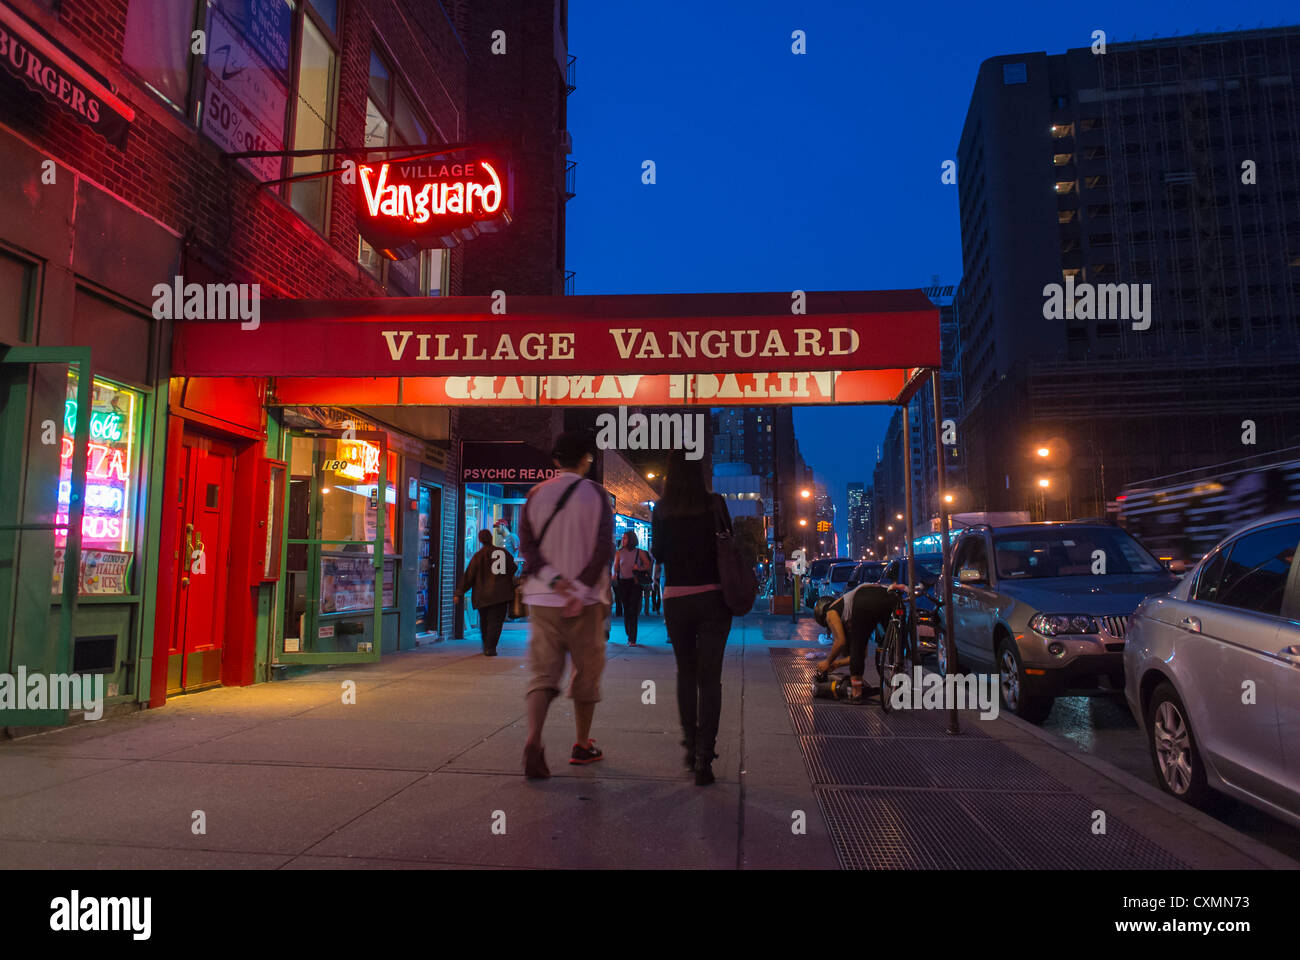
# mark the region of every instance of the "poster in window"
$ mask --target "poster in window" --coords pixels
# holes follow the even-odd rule
[[[282,81],[287,83],[289,74],[289,55],[292,25],[292,11],[289,3],[284,0],[220,0],[219,5],[221,11]]]
[[[205,65],[206,86],[202,125],[204,132],[226,152],[283,150],[284,130],[288,98],[287,87],[228,19],[215,9],[210,10],[207,55]],[[245,167],[261,180],[274,179],[280,175],[281,158],[270,157],[240,160]]]

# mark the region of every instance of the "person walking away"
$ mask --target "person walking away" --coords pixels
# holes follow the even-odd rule
[[[466,592],[471,591],[472,604],[479,613],[483,652],[485,656],[497,656],[497,646],[513,595],[517,565],[508,551],[495,545],[492,534],[485,529],[479,531],[478,537],[481,547],[472,557],[458,585],[455,595],[456,602],[462,602]]]
[[[528,573],[522,586],[531,621],[528,654],[531,677],[526,694],[528,729],[524,752],[524,774],[530,778],[550,777],[541,736],[550,703],[559,693],[567,655],[573,666],[568,695],[573,701],[576,736],[569,763],[586,764],[600,760],[603,755],[590,736],[605,660],[604,624],[610,608],[610,568],[613,552],[613,514],[610,497],[603,487],[585,478],[595,458],[590,439],[585,433],[574,431],[559,435],[551,455],[560,473],[530,489],[520,519],[520,546]]]
[[[614,575],[616,579],[616,588],[621,606],[628,646],[636,646],[638,620],[642,599],[642,581],[648,578],[653,562],[650,556],[638,547],[638,538],[634,531],[628,530],[623,534],[622,543],[614,558]]]
[[[655,506],[652,517],[652,553],[665,569],[663,606],[666,629],[677,663],[677,698],[688,768],[694,769],[696,785],[705,786],[715,781],[712,769],[721,708],[723,655],[733,616],[724,601],[718,566],[716,535],[719,528],[731,531],[731,520],[723,497],[709,491],[702,460],[687,460],[684,451],[673,452],[665,479],[664,494]]]

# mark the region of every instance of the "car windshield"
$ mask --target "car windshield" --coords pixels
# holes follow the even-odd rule
[[[859,576],[862,582],[877,582],[881,577],[883,570],[883,565],[879,564],[865,564],[861,567]]]
[[[831,568],[830,582],[835,583],[848,582],[855,567],[851,564],[841,564]]]
[[[1122,530],[1104,527],[1036,531],[1029,533],[1016,532],[994,537],[997,574],[1001,578],[1021,579],[1097,575],[1124,575],[1161,573],[1164,567],[1131,536]]]

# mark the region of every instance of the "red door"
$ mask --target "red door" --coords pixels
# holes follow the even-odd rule
[[[176,598],[176,620],[169,660],[168,693],[176,693],[220,683],[230,545],[230,521],[233,503],[235,450],[230,445],[202,435],[186,433],[182,443],[178,487],[170,521],[176,524],[178,551]]]

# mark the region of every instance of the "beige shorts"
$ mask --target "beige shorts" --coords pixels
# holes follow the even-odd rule
[[[561,607],[530,605],[528,609],[531,626],[527,660],[532,674],[527,693],[544,690],[559,694],[567,654],[572,661],[572,675],[568,696],[576,701],[595,702],[600,700],[600,680],[605,663],[605,644],[604,624],[609,608],[607,604],[597,603],[584,606],[582,614],[570,619],[563,618]]]

